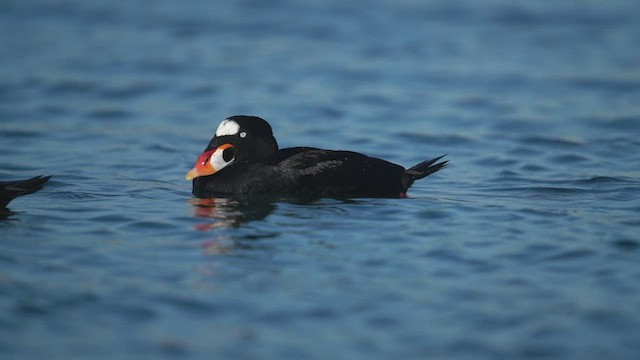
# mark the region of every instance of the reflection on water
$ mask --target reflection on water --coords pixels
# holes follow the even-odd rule
[[[194,216],[205,221],[195,224],[194,227],[197,231],[204,232],[208,232],[214,230],[236,228],[248,222],[265,219],[276,208],[275,199],[260,197],[254,198],[231,197],[227,198],[205,198],[207,199],[193,198],[188,201],[193,205],[193,209]],[[204,255],[218,255],[226,253],[236,248],[238,240],[235,238],[222,233],[217,233],[213,232],[214,238],[205,241],[201,243],[202,250]]]
[[[197,230],[202,231],[208,231],[214,229],[237,227],[247,222],[264,219],[267,216],[275,209],[275,205],[274,201],[264,198],[251,199],[233,198],[208,198],[204,199],[194,198],[189,200],[193,207],[194,215],[199,218],[206,219],[207,222],[196,225]]]

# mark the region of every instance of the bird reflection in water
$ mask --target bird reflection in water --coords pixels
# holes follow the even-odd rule
[[[193,227],[197,230],[204,232],[224,229],[237,228],[249,222],[266,218],[275,208],[275,203],[273,200],[261,197],[252,199],[234,198],[208,198],[204,199],[194,198],[188,200],[193,206],[194,215],[198,218],[207,220],[198,224]],[[211,240],[206,241],[201,244],[205,255],[217,255],[227,253],[237,246],[235,239],[222,233]]]

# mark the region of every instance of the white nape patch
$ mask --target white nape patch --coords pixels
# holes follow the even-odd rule
[[[238,123],[232,120],[224,120],[219,126],[216,131],[215,135],[218,137],[223,136],[234,135],[238,133],[240,129],[240,127]]]

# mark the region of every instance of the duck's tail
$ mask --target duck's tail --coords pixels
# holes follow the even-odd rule
[[[41,189],[44,183],[45,183],[49,180],[51,176],[39,176],[26,180],[8,181],[0,182],[0,209],[5,207],[10,201],[16,197],[32,193]]]
[[[448,161],[437,162],[441,159],[447,155],[442,155],[442,156],[426,161],[420,163],[406,170],[403,179],[404,192],[406,192],[416,179],[418,180],[423,178],[438,171],[447,166]]]
[[[444,161],[438,163],[439,160],[443,158],[446,154],[433,159],[422,162],[412,167],[405,172],[416,180],[421,179],[442,169],[448,164],[448,160]]]

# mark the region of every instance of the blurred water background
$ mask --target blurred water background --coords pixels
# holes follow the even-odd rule
[[[9,0],[0,2],[0,181],[44,174],[55,176],[43,191],[11,202],[12,215],[0,222],[0,357],[4,359],[112,359],[117,358],[278,359],[638,359],[640,345],[640,2],[629,0],[591,1],[284,1],[152,1]],[[407,199],[238,200],[230,199],[194,200],[184,177],[222,119],[235,114],[261,115],[271,123],[281,147],[302,145],[359,151],[407,166],[446,153],[452,166],[414,185]]]

